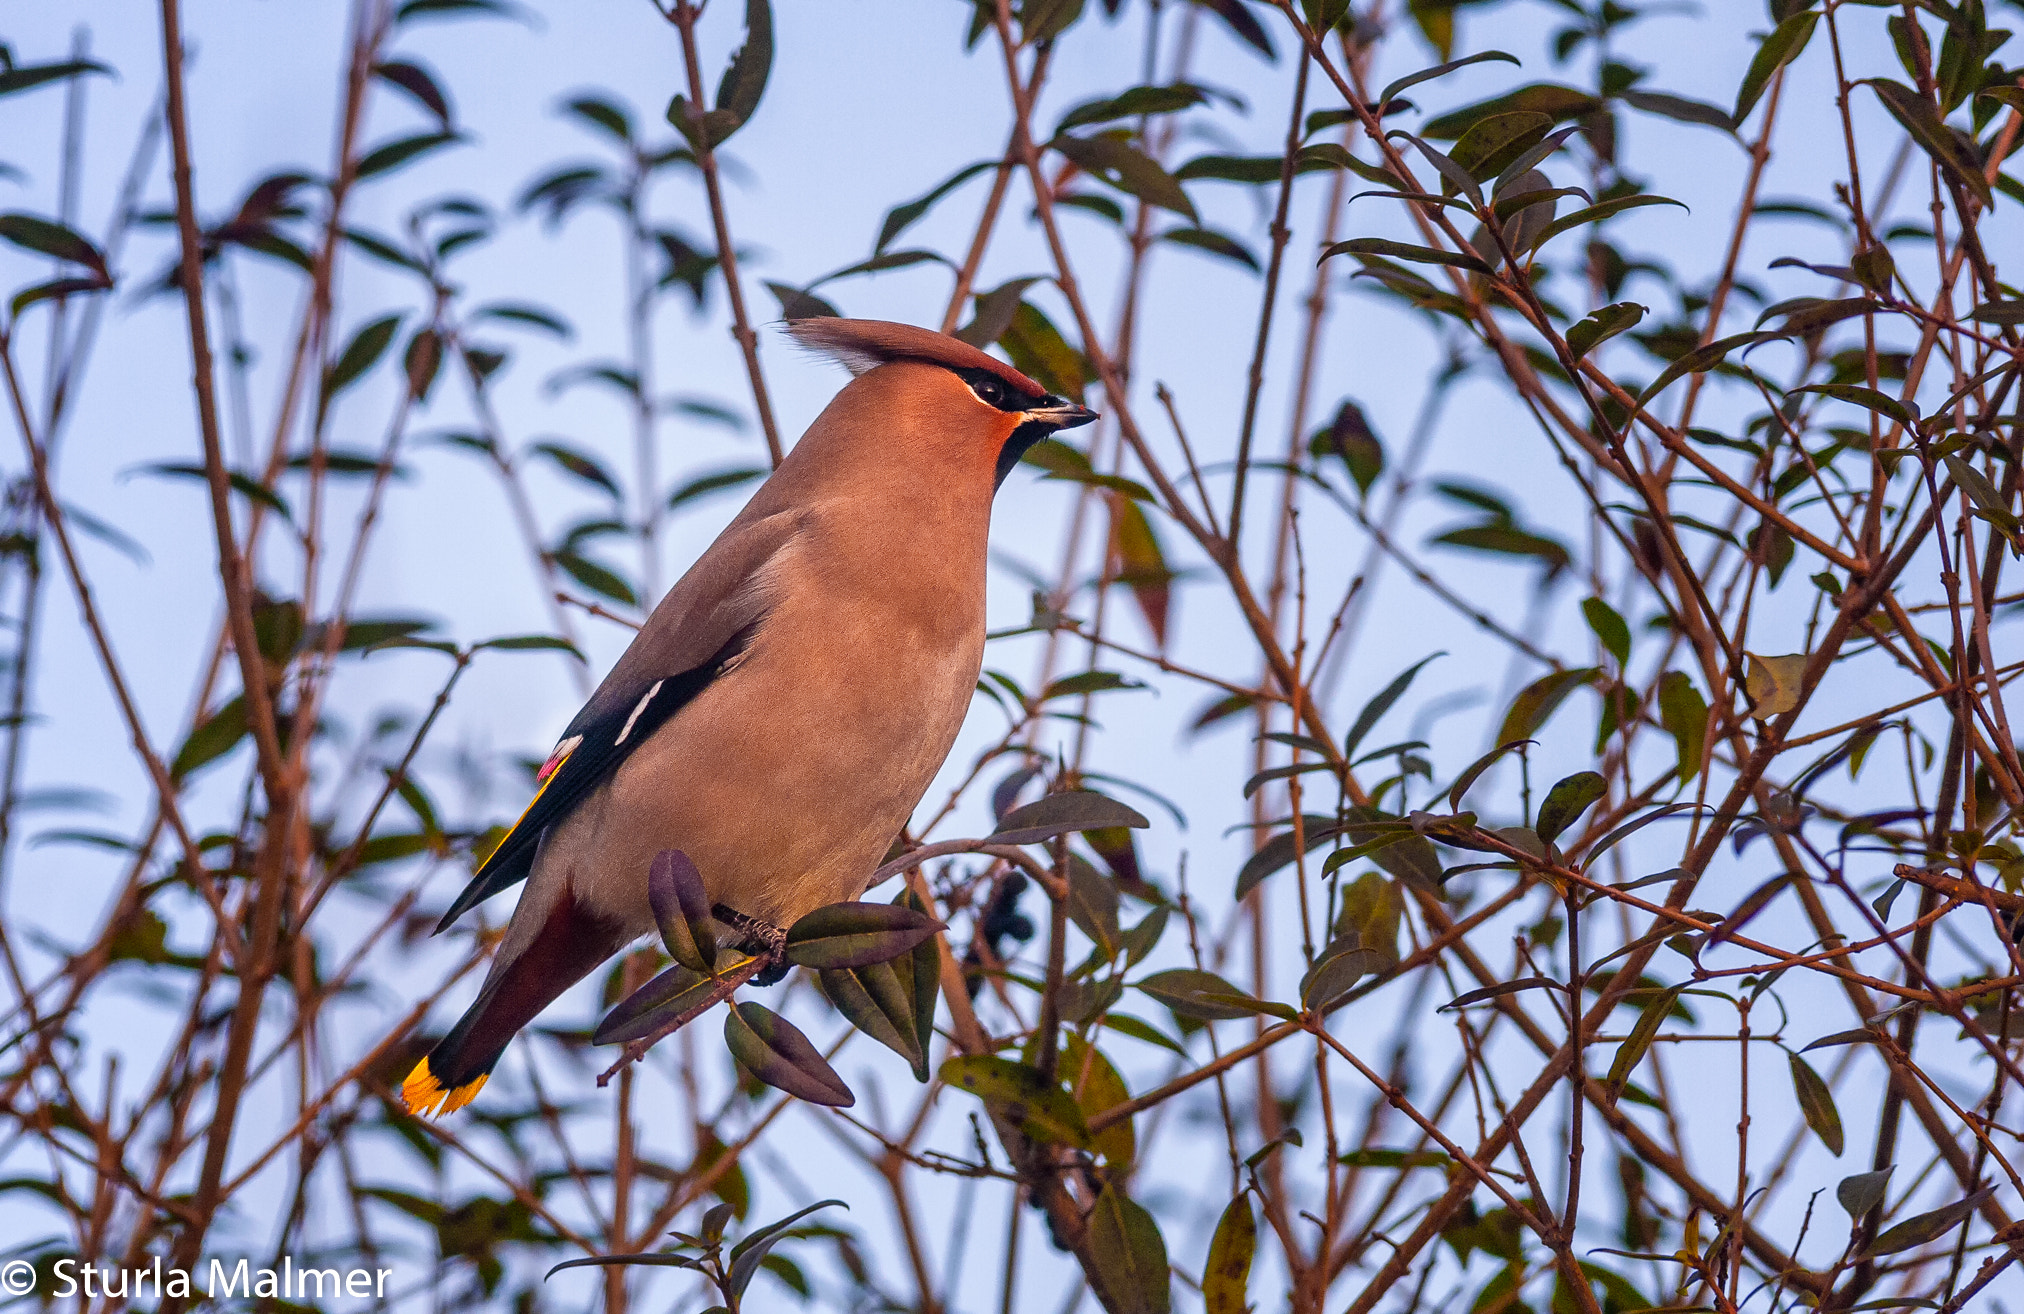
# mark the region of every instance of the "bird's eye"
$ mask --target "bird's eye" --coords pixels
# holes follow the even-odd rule
[[[973,393],[982,401],[988,405],[1002,409],[1005,399],[1004,383],[994,378],[987,377],[976,381],[972,385]]]

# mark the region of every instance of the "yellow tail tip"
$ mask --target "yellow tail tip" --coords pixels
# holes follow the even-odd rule
[[[403,1104],[410,1112],[419,1116],[432,1117],[454,1112],[471,1102],[487,1082],[489,1074],[482,1074],[462,1085],[446,1089],[431,1069],[425,1057],[413,1069],[402,1085],[400,1094]]]

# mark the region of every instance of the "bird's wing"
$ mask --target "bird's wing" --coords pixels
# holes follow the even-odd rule
[[[536,793],[512,828],[475,871],[472,880],[438,923],[440,933],[471,907],[529,876],[540,836],[611,776],[627,755],[735,664],[770,605],[760,571],[799,529],[800,516],[783,511],[728,530],[664,598],[618,663],[572,722],[539,773]]]

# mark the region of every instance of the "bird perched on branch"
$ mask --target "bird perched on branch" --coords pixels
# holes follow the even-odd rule
[[[572,984],[656,926],[647,893],[649,864],[660,849],[681,849],[696,863],[719,916],[764,946],[810,909],[859,896],[951,748],[979,677],[985,632],[987,530],[993,495],[1022,453],[1041,438],[1097,417],[1005,364],[950,336],[894,323],[809,317],[786,326],[799,344],[836,359],[854,375],[747,505],[664,598],[541,767],[534,799],[441,920],[439,931],[484,899],[528,879],[477,1000],[404,1081],[402,1101],[416,1113],[451,1112],[473,1099],[513,1036]]]

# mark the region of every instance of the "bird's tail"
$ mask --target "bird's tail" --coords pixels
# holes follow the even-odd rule
[[[625,945],[626,938],[615,923],[586,914],[566,889],[533,941],[519,955],[495,968],[476,1001],[409,1074],[401,1088],[401,1100],[410,1112],[428,1117],[453,1112],[469,1103],[482,1088],[513,1036],[565,991]]]

